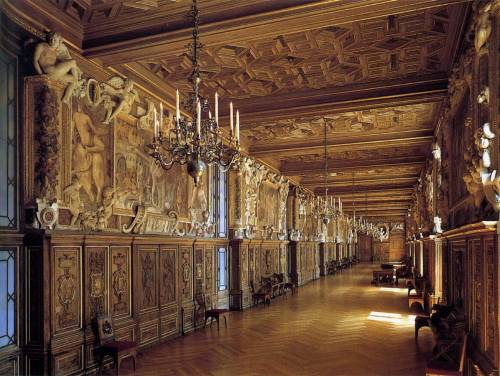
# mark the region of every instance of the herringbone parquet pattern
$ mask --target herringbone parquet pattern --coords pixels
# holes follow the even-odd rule
[[[231,312],[228,318],[228,330],[222,326],[218,334],[215,324],[212,328],[202,329],[192,334],[143,351],[139,357],[137,374],[142,375],[348,375],[422,375],[432,344],[431,335],[428,329],[421,330],[419,342],[415,343],[413,336],[413,323],[408,320],[407,302],[405,290],[378,288],[370,285],[372,265],[359,265],[339,275],[326,277],[302,287],[297,295],[274,299],[269,308],[261,306],[242,312]],[[371,311],[403,315],[400,323],[368,320]],[[126,363],[122,369],[126,375],[132,374],[131,363]]]

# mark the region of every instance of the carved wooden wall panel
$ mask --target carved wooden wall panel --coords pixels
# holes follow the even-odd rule
[[[86,298],[87,322],[95,322],[98,316],[108,314],[108,294],[109,290],[108,283],[108,259],[109,251],[108,247],[100,246],[88,246],[84,249],[86,260],[86,285],[85,294]]]
[[[81,274],[82,270],[81,265],[81,247],[67,247],[59,246],[52,249],[53,260],[52,269],[54,271],[52,289],[54,298],[52,304],[53,315],[52,316],[52,331],[53,335],[63,332],[80,329],[82,322],[81,311],[82,313],[81,294]]]
[[[161,336],[163,337],[174,336],[178,331],[178,294],[177,283],[178,279],[177,272],[178,268],[177,259],[177,246],[162,246],[160,249],[160,263],[159,286],[160,296],[161,318]]]
[[[139,291],[141,291],[142,295],[139,299],[139,312],[143,312],[155,307],[158,305],[157,300],[157,287],[156,283],[157,263],[157,250],[149,248],[138,248],[139,260],[138,275]]]
[[[245,245],[238,250],[239,254],[239,261],[238,270],[239,270],[238,274],[232,274],[235,275],[240,275],[240,279],[241,283],[240,288],[243,292],[242,301],[242,307],[247,307],[250,305],[249,290],[249,284],[251,280],[249,273],[250,264],[249,255],[252,249],[253,252],[255,261],[256,248],[251,245]],[[253,278],[257,277],[254,270]],[[252,265],[256,265],[253,262]]]
[[[135,304],[138,311],[140,323],[138,337],[141,345],[145,345],[158,340],[160,334],[158,313],[159,309],[158,298],[158,248],[144,245],[140,245],[136,247],[137,268],[135,274],[135,282],[137,289],[134,295]]]
[[[195,290],[195,294],[199,294],[203,292],[204,288],[204,250],[202,246],[195,246],[194,254],[195,260],[194,270]]]
[[[160,251],[160,304],[163,306],[169,305],[176,302],[177,290],[176,276],[177,262],[177,251],[176,247],[162,247]]]
[[[405,250],[404,245],[405,241],[405,237],[403,232],[391,232],[389,238],[389,261],[397,261],[401,259],[405,254]]]
[[[26,341],[28,345],[41,347],[44,341],[43,334],[43,328],[38,319],[42,317],[44,301],[43,294],[37,293],[37,288],[44,285],[43,258],[43,247],[39,246],[31,246],[25,248],[26,256],[26,268],[27,272],[26,285],[26,301],[30,308],[26,313]]]
[[[255,267],[255,257],[256,251],[255,247],[249,245],[248,250],[248,278],[246,278],[246,272],[245,274],[242,278],[242,284],[246,286],[250,284],[250,282],[253,282],[255,287],[257,280],[259,279],[256,278]]]
[[[130,264],[131,256],[130,247],[126,246],[111,246],[110,249],[110,302],[110,312],[114,319],[131,315],[131,271]]]
[[[205,255],[204,253],[205,263],[204,261],[205,268],[204,272],[205,280],[204,287],[205,285],[205,293],[211,295],[213,299],[216,295],[217,291],[216,282],[216,276],[217,268],[215,254],[216,256],[215,247],[213,246],[205,245]]]
[[[485,285],[484,264],[485,258],[482,239],[480,238],[469,240],[469,257],[470,263],[469,267],[470,273],[470,300],[471,304],[469,308],[470,323],[472,334],[481,350],[484,351],[485,329],[485,319],[484,315],[485,307]]]
[[[192,257],[192,247],[181,247],[180,252],[180,273],[179,277],[180,281],[181,297],[183,302],[189,301],[193,301],[193,273],[192,264],[193,266]]]
[[[498,253],[494,238],[488,237],[484,239],[485,265],[486,270],[485,274],[486,286],[486,297],[485,295],[486,305],[485,315],[486,328],[485,349],[490,359],[494,360],[494,364],[498,364],[499,360],[499,351],[498,344],[499,342],[498,335]]]
[[[465,298],[466,276],[467,271],[465,262],[466,260],[466,245],[464,241],[452,241],[450,244],[450,277],[449,281],[450,299],[450,304],[461,305],[466,304]]]
[[[466,319],[466,328],[469,332],[471,345],[474,349],[471,353],[471,364],[477,374],[488,374],[495,368],[499,361],[498,322],[498,250],[498,241],[495,227],[473,233],[465,231],[463,235],[459,232],[448,242],[448,251],[445,255],[445,284],[448,288],[446,297],[449,304],[457,304],[462,300]],[[470,225],[471,228],[477,228],[483,225]]]

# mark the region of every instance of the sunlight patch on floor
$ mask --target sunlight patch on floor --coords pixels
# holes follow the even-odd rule
[[[392,313],[384,312],[372,311],[368,317],[368,320],[375,321],[386,322],[401,325],[413,325],[415,320],[416,315],[406,315],[406,317],[398,313]]]
[[[381,287],[380,286],[379,291],[385,292],[389,292],[401,294],[406,294],[408,293],[408,289],[406,288],[388,287]]]

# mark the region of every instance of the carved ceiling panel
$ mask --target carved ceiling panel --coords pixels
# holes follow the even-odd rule
[[[457,29],[455,14],[461,9],[461,5],[449,5],[444,7],[428,9],[406,14],[356,22],[340,26],[332,26],[303,32],[279,35],[258,40],[206,48],[202,54],[200,64],[204,78],[203,84],[205,91],[219,90],[219,94],[234,98],[244,98],[266,96],[292,91],[349,85],[354,83],[380,81],[386,79],[448,71],[452,54],[451,47],[455,36],[451,31]],[[190,71],[189,60],[185,54],[160,59],[144,60],[142,64],[162,79],[178,87],[184,92],[190,88],[186,79]]]
[[[434,120],[439,104],[435,102],[382,108],[378,108],[334,114],[326,114],[322,116],[291,118],[245,124],[241,134],[248,139],[253,145],[263,143],[267,144],[316,139],[323,139],[325,120],[327,125],[327,138],[332,138],[361,135],[376,134],[386,132],[393,132],[426,129],[434,129]]]

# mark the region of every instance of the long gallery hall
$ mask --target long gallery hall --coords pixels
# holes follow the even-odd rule
[[[493,376],[500,374],[500,171],[500,0],[0,0],[0,375],[246,376],[399,375]]]

